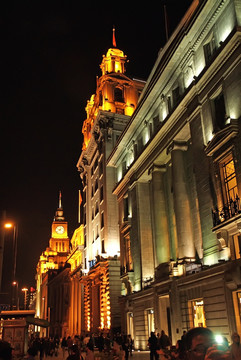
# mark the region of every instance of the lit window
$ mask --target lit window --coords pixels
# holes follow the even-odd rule
[[[131,252],[131,246],[130,237],[129,235],[124,238],[125,254],[126,271],[130,271],[133,270],[133,264]]]
[[[219,203],[219,209],[218,205],[213,212],[214,227],[220,223],[227,220],[239,214],[240,214],[240,199],[238,194],[237,181],[235,169],[235,165],[233,157],[231,153],[220,161],[219,165],[220,173],[220,177],[222,196],[222,203]]]
[[[233,236],[233,241],[234,253],[232,258],[234,259],[232,260],[239,259],[241,256],[240,257],[241,244],[241,235],[237,235],[237,234]]]
[[[206,322],[204,308],[204,304],[203,299],[199,299],[191,301],[192,319],[192,325],[195,327],[204,327],[206,326]]]
[[[153,309],[149,309],[147,312],[147,316],[148,330],[148,334],[150,334],[150,333],[155,331],[154,315],[154,311]]]
[[[234,162],[232,154],[231,154],[223,160],[220,164],[221,172],[221,178],[223,182],[223,186],[225,202],[230,203],[231,200],[235,200],[238,193],[237,188],[237,182],[235,170]]]

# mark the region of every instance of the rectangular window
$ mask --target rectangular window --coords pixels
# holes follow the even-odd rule
[[[105,253],[105,246],[104,239],[102,239],[101,244],[101,252],[104,253]]]
[[[125,197],[124,200],[124,204],[123,202],[124,208],[124,217],[123,221],[128,221],[129,210],[128,197]]]
[[[180,90],[178,85],[176,88],[172,90],[173,104],[175,106],[176,106],[180,99]]]
[[[233,297],[234,308],[237,331],[239,334],[241,331],[241,292],[239,291],[232,293]]]
[[[103,160],[101,159],[99,163],[99,176],[100,178],[103,173]]]
[[[235,169],[235,162],[232,153],[227,154],[223,159],[221,159],[218,165],[219,169],[219,182],[221,186],[221,198],[218,205],[213,213],[214,226],[218,225],[221,222],[227,221],[229,219],[241,213],[240,200],[238,192],[236,172]],[[234,249],[233,251],[233,257],[234,255]]]
[[[171,97],[169,96],[167,96],[167,106],[168,114],[170,114],[172,110],[171,101]]]
[[[212,39],[203,46],[204,52],[205,62],[207,66],[211,61],[213,56],[213,55],[215,51],[215,41],[213,37]]]
[[[204,308],[204,303],[203,299],[197,299],[191,301],[192,318],[191,320],[193,327],[204,327],[206,326],[206,322]]]
[[[148,328],[148,334],[150,334],[150,333],[155,331],[154,316],[154,311],[153,309],[149,309],[147,312],[147,316]]]
[[[104,212],[102,212],[101,215],[101,229],[105,228],[104,227]]]
[[[138,148],[136,143],[133,145],[133,149],[134,159],[136,159],[138,155]]]
[[[216,131],[216,132],[224,128],[226,121],[226,111],[224,97],[223,92],[222,92],[212,100],[213,103],[212,108],[213,106],[214,125],[214,131]]]
[[[100,190],[100,203],[104,198],[104,196],[103,185],[101,185]]]
[[[97,223],[96,228],[96,240],[99,236],[99,227]]]
[[[234,161],[232,154],[230,154],[221,162],[220,163],[221,179],[223,187],[224,202],[229,204],[230,206],[230,202],[235,200],[238,194],[237,183]],[[229,210],[232,212],[232,209]]]
[[[127,272],[133,270],[133,264],[131,252],[131,247],[130,236],[128,236],[130,235],[126,236],[124,240],[125,242],[125,254],[126,270]]]
[[[156,130],[158,127],[160,123],[159,119],[159,115],[158,115],[154,117],[153,120],[154,129]]]
[[[241,245],[241,235],[237,235],[237,234],[233,236],[233,240],[234,252],[234,259],[239,259],[241,256],[240,257]]]

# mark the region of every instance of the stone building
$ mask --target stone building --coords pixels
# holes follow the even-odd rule
[[[117,197],[119,212],[120,259],[122,290],[120,301],[122,317],[122,330],[133,335],[136,348],[145,349],[150,331],[159,331],[163,330],[171,336],[174,345],[184,331],[194,326],[207,326],[215,332],[221,333],[229,339],[234,329],[241,333],[240,315],[241,293],[240,259],[241,241],[241,209],[240,205],[241,181],[241,2],[236,0],[194,0],[175,31],[161,50],[145,86],[133,115],[111,151],[107,153],[107,171],[117,173],[112,193]]]
[[[51,323],[51,331],[54,329],[55,334],[61,335],[62,320],[63,316],[66,322],[67,308],[63,306],[62,301],[65,296],[64,292],[59,298],[59,302],[53,302],[49,293],[50,288],[49,284],[65,267],[66,261],[70,251],[70,241],[68,235],[68,222],[65,221],[62,204],[61,194],[60,192],[59,201],[59,205],[55,214],[51,230],[51,237],[49,241],[49,245],[41,255],[38,262],[36,271],[36,317],[47,320]],[[39,329],[41,336],[49,335],[49,329],[43,328]],[[55,316],[57,311],[60,313],[58,319],[62,319],[57,321]],[[58,295],[55,292],[54,298]],[[65,287],[65,292],[69,290]],[[54,318],[54,324],[52,323]]]
[[[41,319],[48,320],[50,326],[46,328],[39,328],[40,335],[44,336],[48,335],[61,337],[71,335],[80,334],[84,327],[83,283],[80,281],[83,267],[84,230],[83,225],[80,225],[74,232],[70,241],[68,237],[68,223],[64,220],[62,203],[60,196],[59,205],[52,226],[52,230],[49,245],[41,255],[37,266],[36,283],[36,316]]]
[[[106,161],[137,106],[138,97],[144,85],[142,81],[130,78],[125,75],[127,58],[123,51],[115,47],[115,40],[112,46],[103,57],[101,65],[102,75],[97,80],[96,94],[92,95],[86,106],[87,117],[83,124],[82,130],[84,137],[82,151],[77,165],[83,185],[83,207],[84,241],[82,279],[84,290],[84,331],[94,331],[113,329],[119,329],[121,323],[118,299],[121,293],[120,268],[119,258],[120,252],[118,218],[118,206],[116,196],[112,194],[116,179],[116,168],[106,167]]]

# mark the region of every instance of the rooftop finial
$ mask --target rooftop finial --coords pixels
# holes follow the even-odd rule
[[[115,34],[115,27],[113,24],[113,34],[112,43],[113,47],[117,47],[116,43]]]

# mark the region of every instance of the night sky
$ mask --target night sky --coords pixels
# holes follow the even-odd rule
[[[35,286],[34,276],[37,262],[41,253],[48,245],[51,232],[51,225],[58,203],[58,193],[61,189],[65,217],[69,224],[69,234],[70,238],[77,225],[78,211],[78,189],[82,188],[76,166],[81,151],[82,137],[81,130],[85,115],[86,102],[96,90],[96,77],[101,75],[99,66],[103,56],[112,45],[112,28],[115,24],[117,47],[124,51],[128,58],[127,75],[143,79],[147,79],[160,49],[165,43],[165,34],[163,1],[142,2],[138,1],[70,1],[11,0],[2,2],[0,6],[1,32],[1,83],[2,91],[0,111],[1,116],[0,127],[1,174],[0,187],[0,212],[7,211],[7,217],[17,222],[19,229],[18,242],[17,275],[20,285]],[[173,30],[192,0],[166,0],[170,31]],[[6,238],[6,250],[11,238],[9,234]]]

